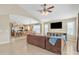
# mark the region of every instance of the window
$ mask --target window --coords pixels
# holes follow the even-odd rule
[[[33,31],[37,33],[40,33],[40,24],[35,24],[37,25],[33,25]]]
[[[75,22],[69,22],[67,23],[68,35],[74,35],[75,31]]]
[[[48,29],[48,24],[45,24],[45,35],[47,35]]]

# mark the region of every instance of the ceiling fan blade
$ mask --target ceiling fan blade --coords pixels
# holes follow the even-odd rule
[[[52,6],[46,9],[51,9],[55,7],[53,6]]]
[[[53,12],[49,10],[48,10],[48,12]]]

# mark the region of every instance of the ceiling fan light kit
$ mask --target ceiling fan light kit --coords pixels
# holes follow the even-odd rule
[[[46,16],[50,13],[48,12],[42,12],[43,17],[44,16]]]
[[[47,15],[52,12],[52,10],[51,9],[55,7],[53,6],[48,7],[47,4],[43,4],[42,6],[41,4],[42,9],[38,11],[44,16],[48,16]]]

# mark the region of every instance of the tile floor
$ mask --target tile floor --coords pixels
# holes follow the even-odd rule
[[[13,42],[6,44],[0,45],[0,55],[57,55],[53,53],[44,49],[38,47],[27,43],[26,41],[26,37],[18,37],[20,38],[17,37],[15,38],[11,38],[11,41]],[[76,41],[74,41],[70,40],[69,42],[68,40],[63,50],[62,51],[62,55],[79,55],[79,53],[76,52],[76,43],[75,45]]]
[[[18,55],[18,54],[21,55],[57,55],[53,53],[46,50],[33,45],[26,43],[26,39],[25,38],[27,37],[19,37],[21,38],[16,38],[16,42],[14,38],[12,38],[13,41],[11,43],[0,45],[0,52],[1,56],[2,54],[15,55],[15,54]]]
[[[78,54],[76,47],[77,49],[76,44],[76,40],[70,39],[72,40],[67,41],[66,45],[62,51],[62,54],[65,55],[79,55],[79,52]]]

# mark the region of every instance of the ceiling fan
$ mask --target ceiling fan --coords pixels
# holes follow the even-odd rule
[[[52,12],[52,10],[51,9],[55,7],[53,6],[49,6],[49,8],[47,4],[45,4],[41,5],[42,9],[41,10],[37,10],[40,12],[45,15],[47,15],[47,14]]]

